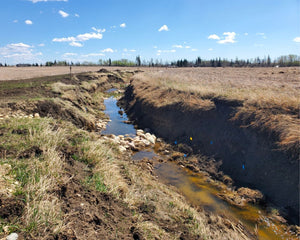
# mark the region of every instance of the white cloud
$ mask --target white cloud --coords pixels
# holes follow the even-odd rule
[[[300,37],[296,37],[292,40],[295,42],[300,42]]]
[[[75,47],[82,47],[83,45],[83,44],[78,42],[72,41],[74,42],[70,42],[69,45]]]
[[[25,24],[30,25],[34,24],[33,23],[31,20],[27,20],[26,19]]]
[[[213,48],[209,48],[208,51],[213,51]]]
[[[10,58],[13,62],[18,63],[26,61],[35,61],[37,56],[41,56],[43,54],[40,52],[34,52],[34,47],[24,43],[12,43],[0,48],[0,55],[5,58]]]
[[[44,47],[45,45],[46,44],[42,43],[37,46],[41,47]]]
[[[82,55],[80,56],[87,58],[88,57],[92,57],[105,56],[105,54],[101,53],[89,53],[91,54]]]
[[[192,49],[192,51],[198,51],[198,49]]]
[[[129,49],[129,50],[126,48],[122,50],[125,52],[136,52],[136,50],[134,49]]]
[[[157,46],[153,46],[153,48],[157,49],[158,47]]]
[[[92,31],[93,30],[99,33],[103,33],[107,30],[105,29],[98,29],[94,27],[92,27]]]
[[[214,34],[211,35],[210,36],[209,34],[208,39],[219,40],[220,40],[220,37],[218,35]]]
[[[186,50],[187,49],[191,48],[191,46],[185,46]]]
[[[265,34],[266,33],[256,33],[256,35],[260,36],[264,39],[266,39],[267,38]]]
[[[30,1],[33,3],[42,2],[49,2],[53,1],[62,2],[68,2],[68,0],[27,0]]]
[[[79,14],[75,13],[77,14],[74,14],[74,16],[79,18],[80,17]]]
[[[76,36],[77,41],[86,41],[92,39],[102,39],[103,35],[100,33],[87,33],[83,34],[77,35],[77,38]]]
[[[122,28],[125,28],[127,26],[125,25],[127,24],[124,23],[120,24],[121,29]]]
[[[110,48],[107,48],[101,51],[102,52],[108,52],[113,53],[114,51],[114,50]]]
[[[183,46],[181,45],[174,45],[171,47],[176,48],[183,48]]]
[[[14,20],[13,23],[18,23],[18,20]]]
[[[248,35],[247,31],[246,33],[244,33],[245,36],[249,36]]]
[[[56,42],[70,42],[77,41],[76,37],[68,37],[66,38],[55,38],[51,41]]]
[[[234,32],[224,32],[223,35],[225,35],[225,38],[221,40],[218,41],[219,44],[233,43],[237,42],[235,40],[236,33]]]
[[[174,53],[177,51],[174,49],[170,50],[157,50],[157,53],[160,53],[158,54],[163,53]]]
[[[164,25],[158,30],[159,32],[164,31],[169,31],[169,29],[167,25]]]
[[[65,57],[76,56],[77,56],[77,53],[65,53],[61,56]]]
[[[64,18],[68,17],[69,15],[69,14],[61,10],[60,9],[58,13]]]
[[[93,32],[94,33],[90,33],[80,34],[75,37],[69,37],[59,38],[55,38],[51,41],[56,42],[70,42],[70,46],[78,47],[82,47],[83,45],[83,44],[79,42],[82,42],[87,41],[91,39],[102,39],[103,35],[101,33],[97,33]]]

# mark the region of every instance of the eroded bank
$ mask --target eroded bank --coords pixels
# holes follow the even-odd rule
[[[276,138],[262,131],[260,132],[252,128],[248,128],[240,121],[233,121],[232,118],[236,112],[241,103],[237,101],[228,101],[217,99],[213,99],[214,107],[198,109],[195,107],[186,107],[183,103],[179,102],[161,105],[157,104],[153,100],[142,96],[153,90],[148,86],[142,86],[137,80],[133,80],[125,92],[125,96],[122,101],[128,115],[141,128],[149,128],[158,136],[163,138],[171,143],[176,144],[184,143],[192,147],[194,153],[199,152],[205,155],[214,157],[219,163],[219,169],[232,178],[237,186],[244,186],[258,189],[263,192],[268,202],[270,202],[281,208],[282,213],[286,215],[292,223],[299,224],[299,162],[296,156],[289,153],[290,152],[280,150],[276,144]],[[164,96],[155,96],[155,93],[152,98],[156,98],[163,100]],[[182,94],[178,91],[178,95]]]

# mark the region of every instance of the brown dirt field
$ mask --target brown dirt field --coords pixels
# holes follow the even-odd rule
[[[33,78],[47,76],[52,76],[56,75],[69,74],[70,72],[70,67],[68,66],[64,66],[60,67],[1,67],[0,70],[0,81],[7,80],[16,80]],[[89,66],[72,66],[72,73],[77,73],[94,71],[98,71],[101,67],[99,66],[87,67]]]

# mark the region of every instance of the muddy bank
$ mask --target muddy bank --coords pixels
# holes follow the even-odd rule
[[[134,80],[126,91],[122,103],[123,103],[130,118],[141,128],[150,128],[157,136],[162,137],[168,141],[176,144],[185,143],[189,145],[193,148],[194,153],[199,152],[208,156],[212,156],[218,161],[222,162],[219,169],[232,178],[237,186],[244,186],[258,189],[263,192],[267,200],[272,203],[281,208],[283,214],[287,216],[291,222],[299,224],[299,162],[296,158],[285,152],[279,150],[273,137],[265,133],[241,126],[241,122],[233,121],[231,119],[240,103],[236,102],[229,102],[213,99],[214,107],[205,109],[187,108],[183,107],[180,103],[158,106],[142,97],[142,93],[137,91],[136,84]],[[142,89],[147,92],[147,87]]]

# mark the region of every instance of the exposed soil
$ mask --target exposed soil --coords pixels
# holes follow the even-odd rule
[[[65,171],[70,181],[58,187],[60,188],[59,194],[62,201],[62,210],[64,214],[64,221],[67,226],[60,234],[53,239],[60,239],[58,240],[69,239],[133,239],[133,234],[131,230],[134,226],[135,220],[130,209],[123,203],[117,200],[111,195],[107,193],[102,193],[85,187],[82,183],[91,173],[84,164],[69,158],[67,164]]]
[[[10,197],[1,194],[0,197],[0,218],[4,219],[7,221],[14,222],[16,219],[22,215],[24,207],[24,203],[22,200],[22,196],[14,197]]]

